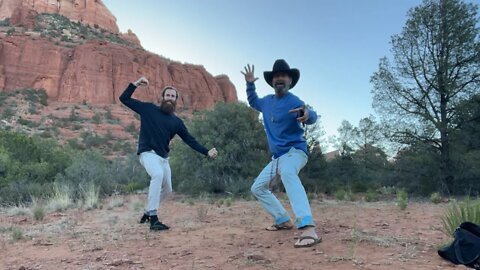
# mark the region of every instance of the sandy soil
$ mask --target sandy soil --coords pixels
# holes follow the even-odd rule
[[[293,245],[298,234],[297,230],[273,232],[265,231],[265,227],[271,224],[271,219],[261,208],[257,202],[236,200],[229,206],[198,199],[193,200],[177,195],[164,203],[161,212],[161,220],[172,228],[168,231],[151,232],[147,225],[138,223],[146,196],[142,194],[104,200],[102,209],[91,210],[71,209],[62,213],[50,213],[41,221],[35,221],[31,216],[10,216],[5,213],[0,214],[0,269],[7,269],[298,269],[457,269],[467,269],[461,266],[456,267],[442,260],[436,253],[438,245],[450,241],[439,229],[446,204],[410,203],[406,211],[400,211],[394,202],[363,203],[359,202],[339,202],[331,200],[311,200],[312,209],[317,220],[317,231],[324,241],[315,247],[295,249]],[[18,231],[23,238],[19,240]]]

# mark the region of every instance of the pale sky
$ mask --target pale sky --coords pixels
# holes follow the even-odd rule
[[[226,74],[236,87],[239,100],[246,102],[244,77],[240,72],[246,64],[255,64],[255,74],[259,79],[256,84],[260,97],[274,92],[263,78],[263,71],[271,70],[275,59],[284,58],[292,67],[300,69],[300,81],[291,91],[315,109],[328,136],[334,135],[344,119],[357,126],[360,119],[373,114],[370,76],[377,71],[380,57],[390,57],[391,36],[400,33],[406,22],[408,9],[422,4],[421,0],[246,0],[239,1],[221,0],[138,0],[134,1],[104,0],[105,4],[116,17],[119,28],[124,33],[130,28],[138,37],[146,50],[183,63],[202,65],[213,75]]]

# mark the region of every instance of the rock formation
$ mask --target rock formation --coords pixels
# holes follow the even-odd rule
[[[81,22],[85,24],[102,28],[114,33],[120,32],[116,23],[116,19],[103,3],[101,0],[0,0],[0,20],[11,17],[18,10],[27,8],[28,9],[36,11],[38,13],[57,13],[69,18],[73,21]]]
[[[50,100],[71,103],[109,104],[118,103],[118,97],[129,83],[141,76],[146,76],[150,81],[150,85],[135,92],[134,97],[147,101],[158,101],[162,88],[169,84],[180,90],[179,105],[190,111],[210,108],[217,102],[236,102],[237,97],[235,88],[226,75],[214,77],[206,71],[204,67],[199,65],[183,64],[166,59],[135,46],[122,45],[105,40],[94,39],[77,42],[70,39],[72,35],[68,29],[61,30],[69,40],[64,42],[58,38],[53,38],[38,30],[39,26],[34,19],[40,12],[56,12],[78,21],[97,25],[115,34],[119,38],[140,46],[140,42],[133,32],[129,31],[125,34],[120,34],[113,15],[109,12],[100,0],[54,0],[33,1],[0,0],[0,19],[10,16],[12,24],[23,27],[23,31],[13,33],[0,32],[0,90],[11,91],[20,88],[45,88]]]

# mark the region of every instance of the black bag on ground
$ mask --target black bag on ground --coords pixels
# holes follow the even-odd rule
[[[448,246],[444,248],[438,250],[438,254],[443,258],[455,264],[461,264],[474,269],[480,269],[480,226],[470,222],[464,222],[454,231],[454,241]]]

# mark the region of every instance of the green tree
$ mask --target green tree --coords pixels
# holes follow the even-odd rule
[[[387,186],[394,186],[406,189],[408,193],[419,194],[419,195],[428,196],[433,192],[438,191],[438,183],[439,171],[440,157],[438,154],[437,150],[425,144],[419,142],[419,143],[411,145],[399,151],[395,158],[393,166],[393,171],[389,179]]]
[[[469,195],[477,195],[480,191],[480,184],[478,180],[480,177],[480,169],[478,165],[480,161],[480,95],[476,95],[471,99],[463,103],[457,107],[458,112],[452,121],[457,127],[454,133],[451,134],[452,142],[452,158],[455,162],[455,171],[457,175],[454,184],[456,189],[460,190]]]
[[[436,148],[440,154],[440,179],[446,192],[453,192],[452,182],[454,178],[450,153],[450,135],[456,129],[451,120],[456,115],[458,104],[470,98],[473,94],[478,93],[480,79],[480,44],[477,11],[479,6],[459,0],[424,0],[421,5],[410,10],[406,24],[401,34],[395,35],[391,39],[393,58],[393,66],[387,58],[381,59],[378,71],[372,76],[374,100],[374,108],[393,129],[394,139],[403,143],[412,144],[420,142]]]
[[[258,113],[251,109],[244,103],[234,103],[228,104],[218,103],[213,110],[200,113],[194,116],[192,120],[187,122],[190,133],[202,144],[208,148],[216,147],[219,152],[217,159],[209,159],[196,153],[185,144],[177,140],[173,143],[171,154],[171,163],[173,183],[174,187],[180,191],[192,193],[209,192],[226,192],[239,193],[248,192],[254,178],[258,175],[269,159],[264,129],[258,118]]]
[[[367,143],[366,145],[362,145],[359,149],[352,154],[352,158],[356,166],[357,170],[357,174],[354,180],[356,180],[352,185],[352,190],[355,191],[363,192],[370,188],[377,188],[383,185],[386,177],[388,173],[389,164],[385,152],[380,148]]]
[[[334,146],[335,148],[340,150],[341,156],[346,157],[346,156],[350,156],[354,149],[355,143],[356,133],[355,128],[349,121],[345,120],[343,120],[340,127],[337,130],[338,135],[331,138],[331,142]]]

